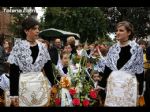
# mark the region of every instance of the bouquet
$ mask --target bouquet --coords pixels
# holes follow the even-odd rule
[[[86,70],[85,72],[86,66],[85,68],[86,59],[85,57],[81,57],[79,63],[79,64],[83,65],[78,67],[80,68],[76,74],[73,74],[70,70],[66,77],[65,76],[61,77],[60,81],[56,81],[58,82],[53,88],[52,86],[51,95],[51,102],[52,106],[68,107],[81,106],[85,107],[92,106],[97,102],[97,93],[94,89],[94,86],[93,81],[90,76],[89,78],[89,82],[86,78]]]

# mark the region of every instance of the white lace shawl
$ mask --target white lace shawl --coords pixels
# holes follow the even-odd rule
[[[47,61],[50,60],[50,56],[47,49],[44,45],[44,44],[38,41],[37,41],[39,49],[39,52],[37,57],[34,63],[32,65],[33,59],[31,55],[31,51],[29,42],[25,40],[20,40],[16,42],[11,52],[9,57],[8,58],[7,62],[11,64],[15,64],[15,65],[19,66],[20,70],[22,70],[23,73],[32,72],[40,72],[44,66]]]
[[[132,56],[131,57],[125,65],[120,69],[118,70],[123,71],[125,71],[132,74],[138,74],[142,73],[144,69],[143,60],[143,52],[142,48],[140,48],[138,44],[134,41],[129,41],[129,44],[131,47],[130,51]],[[119,58],[119,54],[121,50],[121,48],[119,42],[117,43],[110,48],[105,60],[104,59],[100,60],[97,64],[98,64],[98,69],[100,72],[104,72],[105,66],[105,65],[111,69],[113,71],[118,71],[117,66],[117,62],[120,57]]]

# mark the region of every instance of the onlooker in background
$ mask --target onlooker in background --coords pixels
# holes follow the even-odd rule
[[[38,38],[38,42],[39,41],[45,44],[45,45],[48,49],[49,50],[50,49],[50,45],[49,41],[45,40],[41,38]]]
[[[3,46],[4,39],[3,35],[0,35],[0,76],[4,71],[4,64],[3,66],[5,59],[5,52]]]
[[[89,44],[87,43],[84,44],[84,49],[87,50],[89,50]]]
[[[10,40],[6,39],[5,39],[3,43],[3,47],[5,51],[5,61],[7,61],[8,57],[9,56],[12,49],[12,42]]]
[[[145,78],[144,83],[142,97],[144,95],[146,88],[146,81],[147,79],[146,80],[148,73],[147,75],[147,70],[150,69],[150,65],[147,61],[146,56],[146,47],[147,45],[146,40],[145,42],[142,38],[138,43],[143,50],[143,54],[144,66],[144,74]],[[146,97],[146,96],[145,95],[145,97]],[[143,98],[144,100],[144,97]]]
[[[149,62],[150,60],[150,47],[149,45],[146,49],[146,58]]]
[[[144,96],[145,106],[150,106],[150,46],[148,47],[146,47],[145,42],[141,41],[139,43],[142,48],[145,49],[143,53],[144,53],[144,61],[145,75],[145,86],[144,91],[145,89],[144,93]]]
[[[4,66],[5,71],[4,72],[0,77],[0,88],[3,92],[3,96],[0,97],[4,99],[0,99],[1,102],[0,103],[1,103],[0,106],[10,106],[11,101],[10,103],[10,96],[9,98],[10,94],[10,88],[9,73],[9,64],[7,63],[5,63]]]
[[[93,43],[89,45],[89,51],[87,53],[90,58],[93,53],[94,53],[95,45],[94,43]]]
[[[100,76],[98,71],[97,70],[93,70],[95,71],[92,71],[91,76],[93,80],[94,85],[94,89],[95,89],[98,96],[97,100],[98,102],[94,105],[97,106],[102,106],[104,102],[104,100],[103,102],[100,96],[100,86],[99,88],[98,84],[102,77]]]
[[[83,49],[83,45],[81,44],[78,45],[76,50],[78,55],[81,56],[82,54]]]
[[[84,48],[86,51],[88,56],[90,53],[89,44],[87,43],[84,44]]]
[[[91,74],[91,76],[94,82],[94,88],[97,89],[98,89],[98,84],[102,77],[100,76],[98,71],[96,70],[94,70]]]
[[[67,44],[70,44],[72,49],[72,52],[70,53],[75,54],[77,54],[75,44],[75,37],[71,36],[67,38]]]
[[[147,64],[146,53],[146,48],[147,44],[146,41],[142,40],[141,39],[138,43],[143,50],[144,63],[144,66],[145,70],[149,68],[150,67],[148,63]]]
[[[54,45],[50,48],[49,52],[51,57],[52,63],[54,63],[56,66],[60,60],[60,56],[62,45],[61,47],[62,43],[60,38],[56,38],[54,41]]]
[[[86,67],[88,75],[92,73],[91,72],[93,71],[93,63],[91,58],[87,58],[87,60]]]
[[[104,46],[105,45],[101,45],[100,47],[99,45],[100,51],[103,57],[107,57],[106,56],[109,50],[109,48]]]
[[[43,42],[48,49],[49,51],[51,47],[50,45],[50,42],[46,40],[43,41],[45,42]]]
[[[70,62],[69,56],[67,52],[62,52],[60,55],[61,60],[59,62],[56,67],[57,70],[58,68],[60,77],[59,76],[57,78],[59,81],[61,76],[62,77],[63,76],[67,76],[69,72],[70,74],[70,72],[73,73],[77,73],[77,71],[74,67]]]
[[[4,39],[4,35],[2,33],[0,36],[0,77],[5,71],[4,67],[5,57],[5,52],[3,46]],[[3,89],[0,88],[0,105],[3,106],[4,105],[3,100],[4,102],[4,93]]]
[[[71,54],[72,49],[70,44],[65,44],[63,51],[64,52],[68,53],[68,54],[70,58],[71,61],[72,56],[72,52]]]

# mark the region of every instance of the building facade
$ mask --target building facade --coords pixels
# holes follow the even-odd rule
[[[29,14],[27,14],[28,18],[29,16],[34,18],[37,19],[37,15],[36,11],[34,7],[19,7],[21,8],[9,7],[10,8],[6,7],[0,7],[0,34],[3,34],[6,38],[8,37],[12,37],[14,35],[13,32],[10,31],[10,24],[14,22],[15,21],[14,17],[15,18],[13,15],[13,13],[18,13],[22,14],[20,13],[25,13],[25,12]]]
[[[4,34],[4,36],[9,37],[12,35],[12,32],[9,31],[9,25],[11,22],[13,18],[11,15],[12,14],[7,13],[2,10],[0,12],[0,34]]]

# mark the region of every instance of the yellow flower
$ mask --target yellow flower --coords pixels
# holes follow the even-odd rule
[[[71,86],[71,82],[69,78],[70,77],[64,76],[62,78],[61,76],[60,82],[60,86],[63,88],[67,88]]]
[[[56,94],[58,92],[57,87],[52,87],[51,92],[51,93]]]

